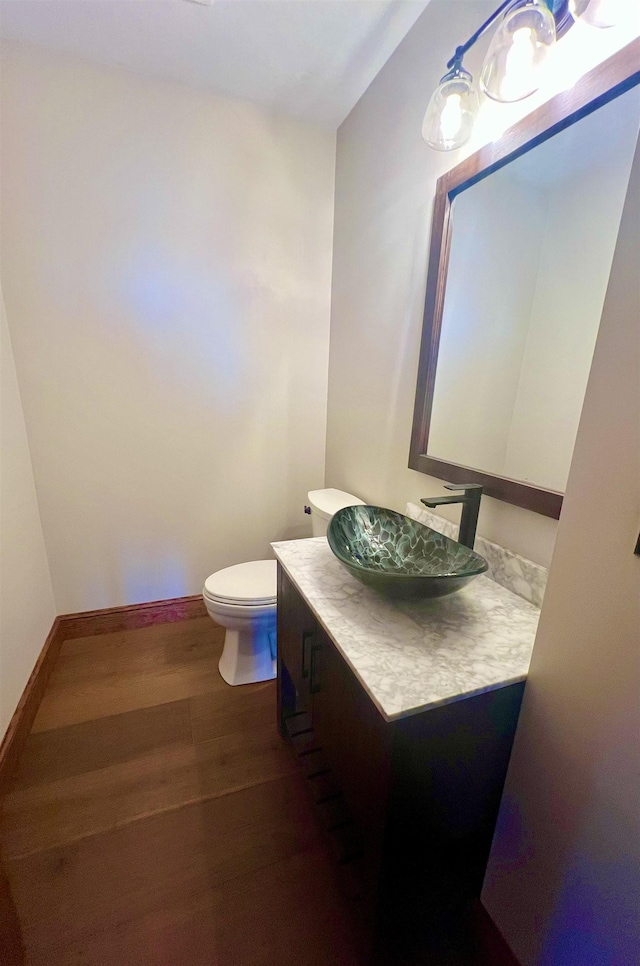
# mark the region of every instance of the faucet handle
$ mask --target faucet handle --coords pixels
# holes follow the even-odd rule
[[[444,483],[443,485],[446,489],[455,491],[456,490],[470,490],[474,489],[482,491],[483,487],[481,484],[473,483],[464,483],[460,484],[448,483]]]

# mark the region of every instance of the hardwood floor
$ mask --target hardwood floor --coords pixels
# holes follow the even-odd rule
[[[216,671],[224,634],[207,617],[64,642],[13,784],[5,800],[1,829],[2,848],[31,966],[313,966],[358,966],[354,928],[317,826],[302,774],[276,730],[274,682],[230,689]]]

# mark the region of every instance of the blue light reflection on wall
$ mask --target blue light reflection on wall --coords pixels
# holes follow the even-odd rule
[[[119,570],[122,586],[122,598],[130,603],[140,603],[152,600],[159,600],[180,597],[191,594],[189,577],[184,561],[176,557],[153,552],[141,553],[139,548],[135,548],[129,553],[123,552]]]
[[[540,960],[540,966],[631,966],[640,962],[639,935],[639,874],[631,855],[605,858],[580,853],[579,849],[573,852],[577,861],[565,876],[560,893],[556,898],[553,912]]]
[[[180,365],[180,378],[204,383],[223,394],[226,404],[239,397],[244,355],[238,342],[243,332],[242,309],[226,278],[222,283],[205,262],[193,256],[188,259],[150,245],[130,252],[125,266],[120,267],[118,289],[129,320],[133,321],[146,345],[171,365]]]
[[[536,910],[542,917],[536,939],[542,944],[535,954],[535,966],[635,966],[638,962],[640,923],[640,871],[635,856],[637,833],[634,822],[620,813],[601,815],[596,808],[590,816],[585,810],[582,829],[576,840],[566,828],[558,827],[547,843],[547,847],[555,840],[555,847],[546,855],[536,853],[534,837],[518,800],[505,791],[501,804],[489,875],[510,878],[510,872],[519,876],[529,868],[540,890]],[[596,827],[604,816],[601,830]]]

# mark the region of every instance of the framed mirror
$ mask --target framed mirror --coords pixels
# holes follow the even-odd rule
[[[640,38],[582,78],[571,90],[561,93],[438,180],[434,204],[423,328],[409,464],[411,468],[451,482],[481,482],[487,495],[558,519],[560,511],[602,310],[640,124]]]

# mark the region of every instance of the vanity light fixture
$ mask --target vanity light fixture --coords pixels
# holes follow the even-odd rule
[[[535,92],[540,86],[540,73],[548,54],[556,40],[556,24],[552,11],[545,0],[526,0],[511,5],[507,10],[491,41],[480,75],[480,87],[487,96],[494,100],[507,103],[521,100]]]
[[[456,150],[469,140],[479,107],[479,98],[473,77],[463,66],[463,57],[496,21],[500,22],[491,42],[480,73],[480,89],[489,98],[504,103],[518,101],[532,95],[539,87],[542,68],[558,36],[570,28],[575,20],[579,19],[593,26],[606,27],[615,24],[630,0],[504,0],[466,42],[458,47],[447,65],[448,71],[441,79],[429,102],[422,126],[422,138],[433,148],[443,151]]]
[[[471,135],[479,106],[478,96],[471,74],[464,69],[461,58],[454,58],[451,68],[441,79],[438,87],[432,96],[423,120],[422,131],[423,139],[432,147],[438,150],[445,151],[456,149],[465,143]]]

